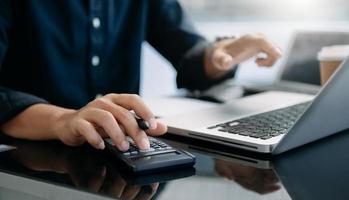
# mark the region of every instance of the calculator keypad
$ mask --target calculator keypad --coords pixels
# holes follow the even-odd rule
[[[176,152],[176,150],[170,146],[163,142],[154,138],[150,137],[148,137],[150,144],[150,148],[145,150],[142,150],[138,148],[132,139],[128,137],[129,138],[127,138],[130,144],[129,148],[130,149],[124,152],[119,152],[122,154],[126,157],[132,158],[137,157],[141,157],[154,155],[167,153]],[[111,145],[114,145],[110,138],[105,140],[105,141]]]

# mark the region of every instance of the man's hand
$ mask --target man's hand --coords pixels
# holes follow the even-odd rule
[[[206,49],[205,64],[205,70],[207,75],[212,79],[221,77],[222,76],[229,71],[238,64],[261,53],[265,53],[266,57],[262,57],[256,58],[256,63],[260,66],[264,66],[269,67],[275,64],[276,61],[280,58],[282,54],[280,49],[274,45],[269,41],[261,34],[249,34],[243,36],[239,38],[227,39],[217,42],[210,48]]]
[[[35,140],[44,140],[59,139],[64,143],[72,146],[81,145],[86,141],[96,148],[101,150],[105,147],[102,138],[110,137],[118,149],[122,151],[129,149],[129,144],[126,140],[126,136],[130,136],[141,149],[145,149],[149,148],[149,142],[146,134],[154,136],[164,134],[167,130],[166,125],[156,121],[152,113],[138,95],[126,94],[109,94],[91,102],[84,107],[78,110],[73,110],[45,104],[36,104],[28,108],[0,127],[0,130],[9,135],[16,138]],[[151,128],[145,131],[139,128],[134,116],[134,114],[148,122]]]
[[[58,126],[56,130],[57,135],[62,142],[69,145],[78,145],[86,141],[94,147],[98,149],[104,149],[104,142],[102,138],[110,137],[118,149],[125,152],[129,147],[129,143],[126,139],[127,135],[133,138],[136,144],[142,149],[146,149],[150,147],[147,135],[160,135],[165,133],[167,129],[165,125],[156,121],[154,116],[150,110],[141,99],[138,95],[122,94],[110,94],[94,100],[79,110],[67,112],[62,115],[58,121]],[[150,129],[146,131],[141,130],[136,122],[134,114],[129,111],[134,111],[136,115],[148,122],[150,125]]]

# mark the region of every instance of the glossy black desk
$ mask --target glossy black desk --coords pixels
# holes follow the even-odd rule
[[[32,142],[1,138],[1,143],[13,144],[18,149],[0,153],[0,199],[30,200],[35,199],[155,199],[196,199],[201,200],[210,199],[245,199],[249,200],[262,199],[349,199],[349,131],[347,131],[303,147],[277,157],[271,158],[260,155],[253,155],[233,149],[207,143],[175,137],[166,137],[165,140],[173,145],[190,151],[197,156],[197,164],[192,168],[146,176],[134,177],[119,170],[119,163],[105,152],[97,151],[87,146],[73,148],[65,146],[57,142]]]

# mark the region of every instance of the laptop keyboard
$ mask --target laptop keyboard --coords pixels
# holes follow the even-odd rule
[[[307,102],[305,103],[297,104],[292,106],[268,112],[237,120],[231,121],[213,126],[207,128],[210,129],[217,129],[221,132],[225,132],[233,134],[255,138],[259,138],[264,140],[284,134],[294,125],[296,121],[303,113],[307,107],[311,102]]]

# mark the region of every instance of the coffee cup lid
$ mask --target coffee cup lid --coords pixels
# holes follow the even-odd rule
[[[337,46],[333,46],[323,47],[320,52],[319,52],[317,57],[319,61],[341,61],[345,59],[349,54],[349,45],[335,45]]]

